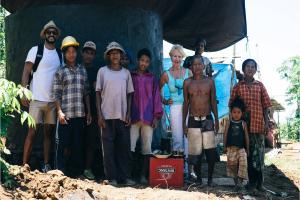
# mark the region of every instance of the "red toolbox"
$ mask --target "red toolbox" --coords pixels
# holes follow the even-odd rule
[[[167,158],[165,159],[152,157],[150,160],[150,174],[149,178],[150,186],[153,187],[177,187],[175,188],[183,187],[183,178],[184,162],[183,158]]]

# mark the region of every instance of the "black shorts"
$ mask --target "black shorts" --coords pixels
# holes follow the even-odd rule
[[[66,148],[72,149],[75,145],[76,147],[76,149],[80,149],[82,147],[83,143],[82,137],[84,132],[85,122],[85,118],[71,118],[66,122],[69,124],[59,124],[58,130],[59,138],[59,142],[63,149]]]
[[[214,131],[214,123],[212,115],[209,115],[204,118],[206,119],[201,119],[201,117],[199,117],[189,116],[188,123],[188,128],[200,128],[202,132],[210,131]]]

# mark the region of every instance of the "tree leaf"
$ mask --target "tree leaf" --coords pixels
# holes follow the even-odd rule
[[[23,113],[22,111],[21,118],[21,123],[23,124],[26,120],[27,119],[29,114],[25,111]]]
[[[11,154],[10,150],[5,147],[4,146],[3,153],[9,155]]]
[[[36,128],[36,124],[34,118],[30,115],[28,115],[28,126],[32,128]]]

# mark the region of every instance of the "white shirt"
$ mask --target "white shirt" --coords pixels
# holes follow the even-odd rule
[[[212,62],[209,60],[209,58],[202,56],[202,60],[204,65],[203,74],[206,75],[207,69],[208,66],[209,68],[209,64]]]
[[[127,107],[127,94],[134,92],[134,89],[130,72],[123,67],[121,70],[117,71],[112,70],[106,66],[99,69],[97,76],[96,91],[101,91],[101,95],[102,99],[101,109],[103,116],[106,120],[109,119],[119,119],[125,121],[126,117]]]
[[[33,77],[31,82],[30,85],[30,89],[33,94],[33,99],[35,100],[47,102],[54,102],[54,99],[52,97],[52,85],[54,77],[55,72],[57,71],[60,65],[60,60],[58,55],[56,49],[50,50],[48,49],[44,46],[43,56],[37,68],[36,72],[33,73]],[[25,62],[30,62],[34,64],[35,62],[37,52],[38,48],[37,46],[33,46],[29,51]]]

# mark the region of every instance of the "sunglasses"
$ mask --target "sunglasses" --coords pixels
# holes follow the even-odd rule
[[[54,36],[58,35],[58,32],[56,31],[49,31],[51,30],[45,32],[47,33],[45,34],[50,35],[56,35]]]

